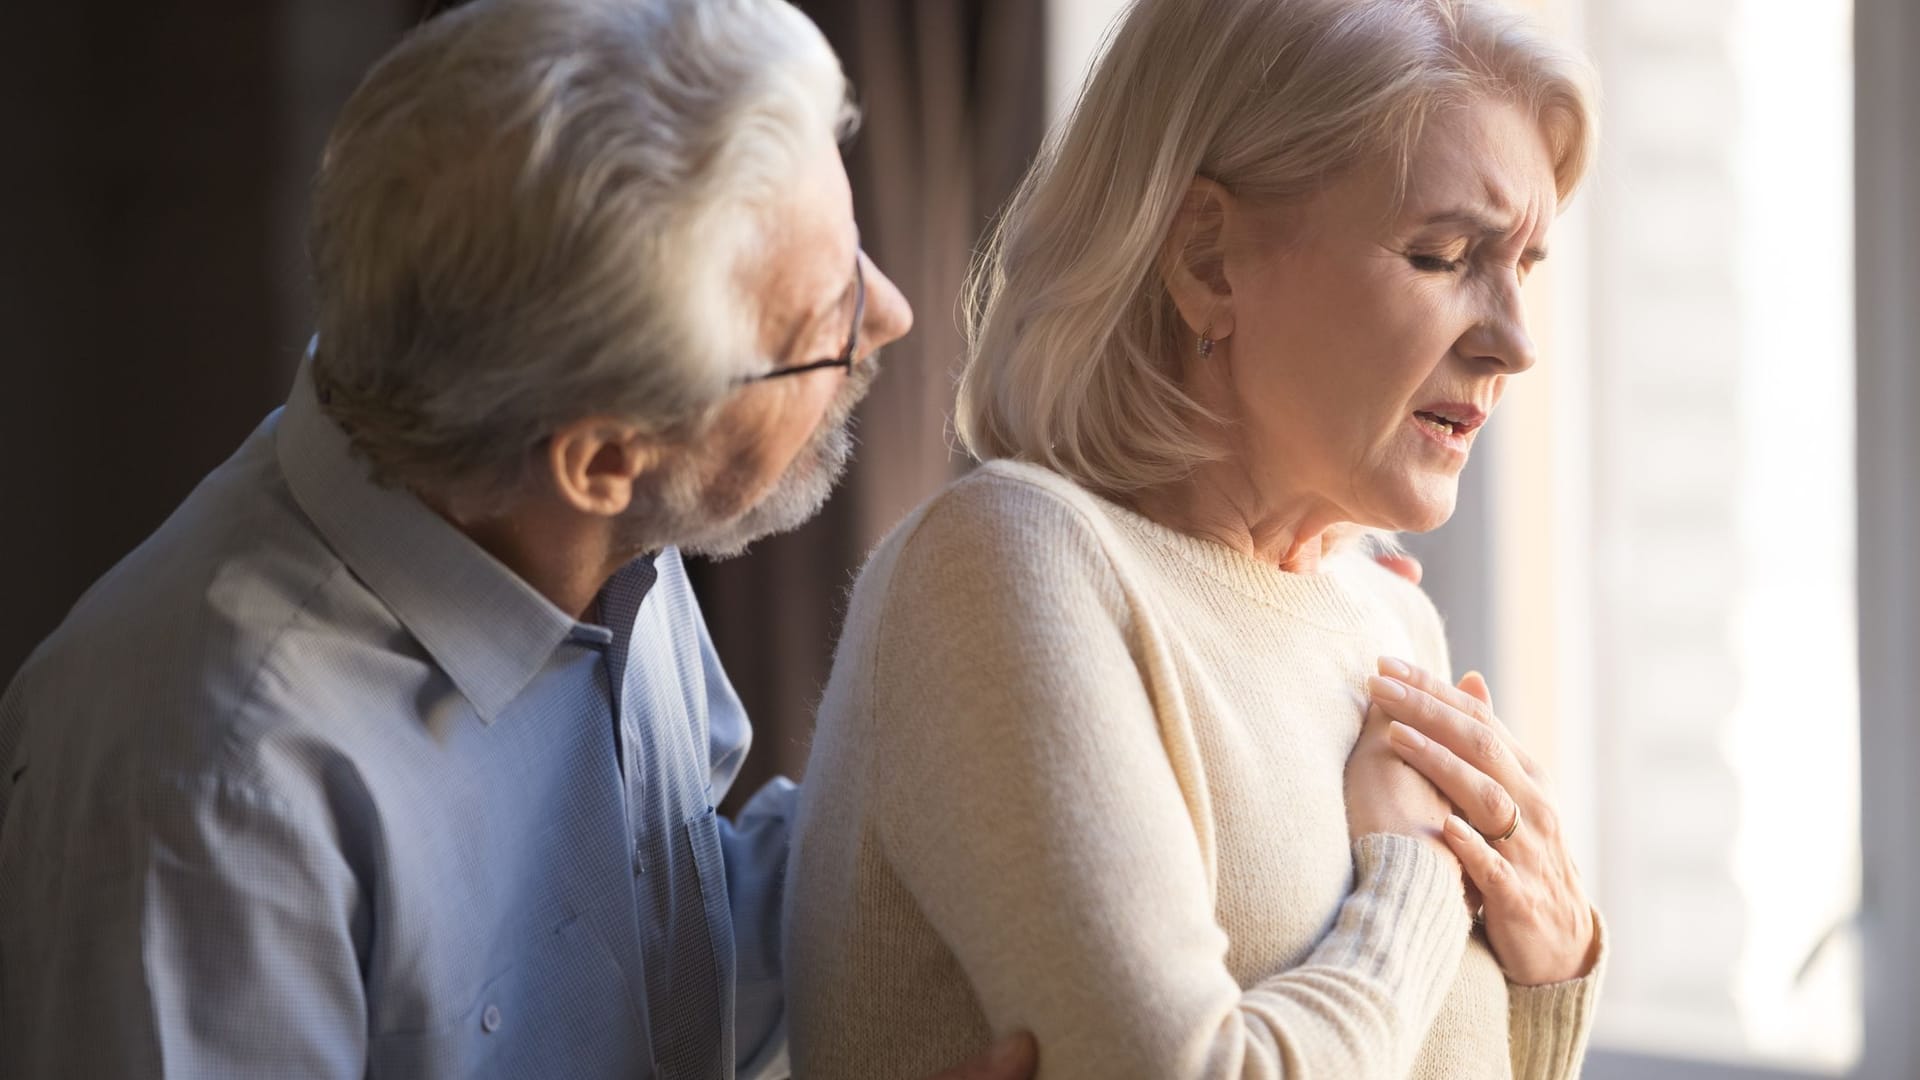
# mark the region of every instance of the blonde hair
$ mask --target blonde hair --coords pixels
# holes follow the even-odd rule
[[[538,442],[561,424],[609,413],[666,434],[696,429],[737,377],[759,359],[758,305],[741,279],[765,233],[766,217],[819,139],[844,136],[854,119],[839,62],[814,24],[784,0],[476,0],[417,28],[374,68],[346,105],[329,139],[314,188],[309,248],[318,302],[317,389],[382,482],[442,492],[476,507],[509,499]]]
[[[1054,132],[1006,210],[973,272],[967,298],[968,355],[959,386],[955,430],[976,458],[1010,457],[1041,463],[1099,492],[1121,494],[1177,480],[1217,454],[1194,430],[1202,411],[1179,387],[1173,362],[1191,343],[1160,275],[1159,253],[1193,178],[1208,176],[1242,198],[1282,204],[1307,197],[1348,168],[1384,160],[1404,170],[1424,122],[1439,109],[1497,97],[1517,103],[1536,119],[1547,138],[1563,202],[1586,171],[1595,137],[1587,65],[1508,11],[1484,0],[1135,0],[1062,129]]]

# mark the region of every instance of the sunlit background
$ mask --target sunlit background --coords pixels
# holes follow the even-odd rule
[[[1523,0],[1597,63],[1604,95],[1602,153],[1528,291],[1543,363],[1515,383],[1466,477],[1459,514],[1442,531],[1415,539],[1460,666],[1488,672],[1500,710],[1559,777],[1571,835],[1610,927],[1613,953],[1588,1078],[1920,1078],[1920,731],[1912,697],[1920,692],[1920,453],[1906,418],[1920,408],[1920,211],[1920,16],[1911,0]],[[313,318],[301,251],[305,192],[328,122],[371,60],[444,0],[270,0],[228,5],[70,0],[9,14],[0,115],[11,138],[0,180],[0,344],[8,382],[0,397],[0,565],[6,569],[0,677],[8,676],[92,579],[132,546],[282,398]],[[847,156],[866,247],[912,299],[919,316],[861,412],[861,458],[820,520],[737,561],[694,568],[715,636],[760,732],[743,784],[801,768],[847,585],[866,551],[899,516],[966,467],[947,442],[958,292],[970,253],[1051,123],[1066,111],[1122,0],[802,0],[845,59],[868,118]]]

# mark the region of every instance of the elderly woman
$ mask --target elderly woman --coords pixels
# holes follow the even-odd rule
[[[957,420],[962,439],[986,464],[906,520],[876,552],[856,588],[820,726],[790,872],[789,974],[796,1071],[803,1077],[907,1076],[963,1055],[999,1031],[1034,1031],[1044,1077],[1562,1077],[1577,1074],[1599,982],[1599,927],[1561,838],[1544,779],[1492,712],[1477,676],[1449,686],[1441,622],[1425,597],[1363,554],[1369,530],[1431,530],[1451,515],[1459,473],[1509,379],[1535,364],[1520,292],[1588,158],[1593,128],[1580,64],[1494,5],[1476,0],[1138,0],[1061,131],[1011,206],[982,272]]]

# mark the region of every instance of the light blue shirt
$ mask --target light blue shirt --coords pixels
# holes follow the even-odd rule
[[[570,618],[411,495],[375,486],[317,403],[304,365],[291,397],[143,544],[99,581],[21,670],[0,702],[0,1076],[637,1077],[779,1076],[786,1072],[777,921],[794,787],[776,780],[732,823],[714,813],[747,753],[751,729],[715,655],[675,550],[625,568],[600,595],[601,626]]]

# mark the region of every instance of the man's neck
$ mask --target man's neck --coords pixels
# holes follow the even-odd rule
[[[583,621],[596,621],[598,596],[608,580],[636,554],[617,550],[610,524],[580,515],[524,505],[492,518],[462,521],[450,514],[446,508],[423,496],[426,504],[570,617]]]

